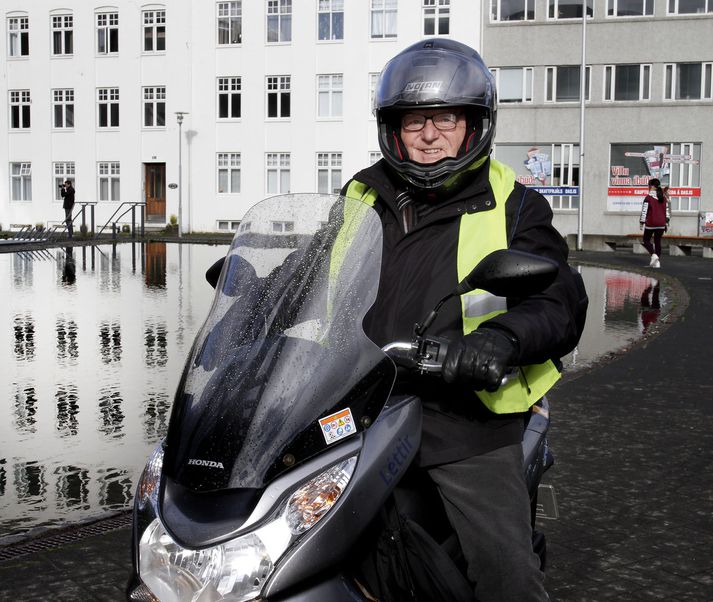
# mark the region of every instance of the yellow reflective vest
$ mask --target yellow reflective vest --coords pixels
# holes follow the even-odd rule
[[[490,163],[489,180],[496,202],[492,210],[464,214],[460,218],[457,258],[457,272],[459,281],[463,280],[478,263],[490,252],[507,247],[505,203],[515,186],[515,174],[511,168],[491,158]],[[549,359],[544,363],[520,367],[518,378],[512,378],[495,392],[475,391],[477,397],[493,412],[502,414],[526,411],[560,379],[560,373]],[[461,309],[464,335],[472,332],[483,322],[507,310],[506,299],[478,289],[461,296]],[[346,196],[359,200],[373,207],[378,197],[377,190],[353,179],[347,188]]]

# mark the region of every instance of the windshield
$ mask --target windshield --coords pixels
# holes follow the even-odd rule
[[[261,202],[247,212],[234,238],[222,270],[212,308],[196,340],[178,388],[167,439],[165,473],[184,486],[204,491],[228,488],[262,488],[278,474],[367,427],[384,405],[395,378],[395,366],[363,332],[362,319],[375,300],[378,287],[382,246],[382,225],[375,211],[359,201],[331,195],[299,194],[272,197]],[[346,428],[332,433],[329,418],[334,413]]]

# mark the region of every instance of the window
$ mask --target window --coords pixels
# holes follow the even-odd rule
[[[99,201],[120,201],[120,162],[100,162],[98,165],[98,175]]]
[[[219,2],[217,6],[217,31],[218,45],[234,45],[242,43],[242,1],[235,1],[231,2]]]
[[[712,69],[713,63],[677,63],[665,65],[665,82],[664,99],[669,100],[709,100],[713,98],[712,91]]]
[[[290,221],[271,221],[272,227],[272,233],[289,233],[294,232],[294,222]]]
[[[97,90],[98,110],[98,127],[102,128],[115,127],[119,126],[119,88],[100,88]]]
[[[166,91],[164,86],[158,87],[143,87],[143,94],[144,118],[143,126],[147,128],[165,127]]]
[[[291,76],[267,76],[267,118],[286,118],[290,117]]]
[[[267,0],[267,43],[283,43],[291,41],[292,5],[292,0]]]
[[[317,153],[317,184],[319,193],[336,194],[340,192],[342,185],[342,153]]]
[[[650,81],[651,65],[613,65],[605,66],[604,101],[629,101],[650,100]]]
[[[97,54],[114,54],[118,53],[118,43],[119,45],[118,32],[119,17],[118,13],[96,13],[97,35]]]
[[[27,162],[20,163],[10,163],[11,194],[10,201],[32,201],[31,163]]]
[[[379,161],[382,157],[382,153],[379,151],[370,151],[369,154],[369,166],[370,166],[374,164]]]
[[[546,91],[545,100],[548,102],[575,102],[580,101],[580,65],[572,66],[555,66],[546,68]],[[591,68],[587,65],[586,69],[585,92],[585,99],[589,101],[590,81],[590,72]]]
[[[30,113],[31,99],[29,90],[9,90],[10,104],[10,129],[29,129],[31,124]]]
[[[75,162],[71,161],[72,162],[57,162],[53,163],[54,185],[53,187],[54,191],[54,200],[58,201],[62,200],[60,186],[68,179],[75,180]]]
[[[232,194],[240,192],[241,182],[241,157],[240,153],[217,153],[217,176],[218,194]]]
[[[29,56],[29,17],[11,17],[7,19],[8,35],[8,57],[14,57]]]
[[[615,17],[646,16],[653,15],[654,5],[654,0],[608,0],[607,15]]]
[[[548,19],[581,19],[582,15],[582,0],[548,0],[549,4],[548,11]],[[587,0],[587,16],[592,18],[593,12],[593,0]]]
[[[266,188],[268,194],[284,194],[290,192],[290,153],[267,153],[266,158]]]
[[[56,89],[52,91],[53,115],[53,127],[70,129],[74,127],[74,89]]]
[[[667,14],[700,14],[713,12],[713,0],[668,0]]]
[[[166,30],[165,26],[166,18],[166,10],[148,10],[143,12],[144,52],[161,52],[166,50]]]
[[[251,222],[249,221],[247,222],[241,222],[239,225],[239,231],[242,232],[246,232],[251,231]]]
[[[535,0],[491,0],[491,21],[513,21],[534,20],[535,16]]]
[[[318,40],[343,40],[344,36],[344,0],[318,0]]]
[[[241,117],[241,77],[220,77],[217,79],[218,113],[218,119],[236,119]]]
[[[376,87],[379,79],[380,73],[369,73],[369,92],[370,96],[369,103],[369,110],[373,119],[374,117],[374,106]]]
[[[499,160],[513,167],[516,172],[516,180],[522,184],[536,189],[547,198],[555,210],[573,210],[579,207],[579,145],[570,143],[541,144],[497,144],[494,150],[494,156]]]
[[[533,98],[533,67],[509,67],[507,68],[494,68],[492,71],[496,79],[496,88],[498,91],[498,102],[503,103],[532,102]]]
[[[318,117],[342,117],[343,78],[342,74],[332,74],[328,75],[317,75],[318,85]]]
[[[242,225],[239,221],[227,220],[219,220],[217,223],[218,230],[223,231],[243,231]]]
[[[397,34],[397,0],[371,0],[371,39],[395,38]]]
[[[52,53],[54,56],[69,55],[73,55],[73,16],[71,15],[54,15],[51,17],[52,35]]]
[[[449,35],[450,9],[450,0],[422,0],[423,18],[423,36]]]

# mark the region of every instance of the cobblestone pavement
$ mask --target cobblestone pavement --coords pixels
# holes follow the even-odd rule
[[[548,537],[547,586],[553,601],[630,601],[653,600],[706,602],[713,600],[713,371],[713,260],[696,257],[664,257],[661,270],[649,270],[646,256],[623,253],[572,252],[571,260],[648,273],[662,278],[675,289],[673,311],[657,336],[652,337],[561,383],[550,396],[552,415],[550,442],[557,462],[545,479],[557,489],[560,519],[540,521]],[[58,546],[26,546],[20,555],[0,547],[0,600],[121,601],[130,568],[130,529],[120,520],[98,535],[83,536]]]

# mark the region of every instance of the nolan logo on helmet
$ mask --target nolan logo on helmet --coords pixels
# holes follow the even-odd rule
[[[423,81],[419,82],[411,82],[407,83],[404,89],[404,92],[410,92],[433,91],[439,91],[443,85],[443,81]]]

